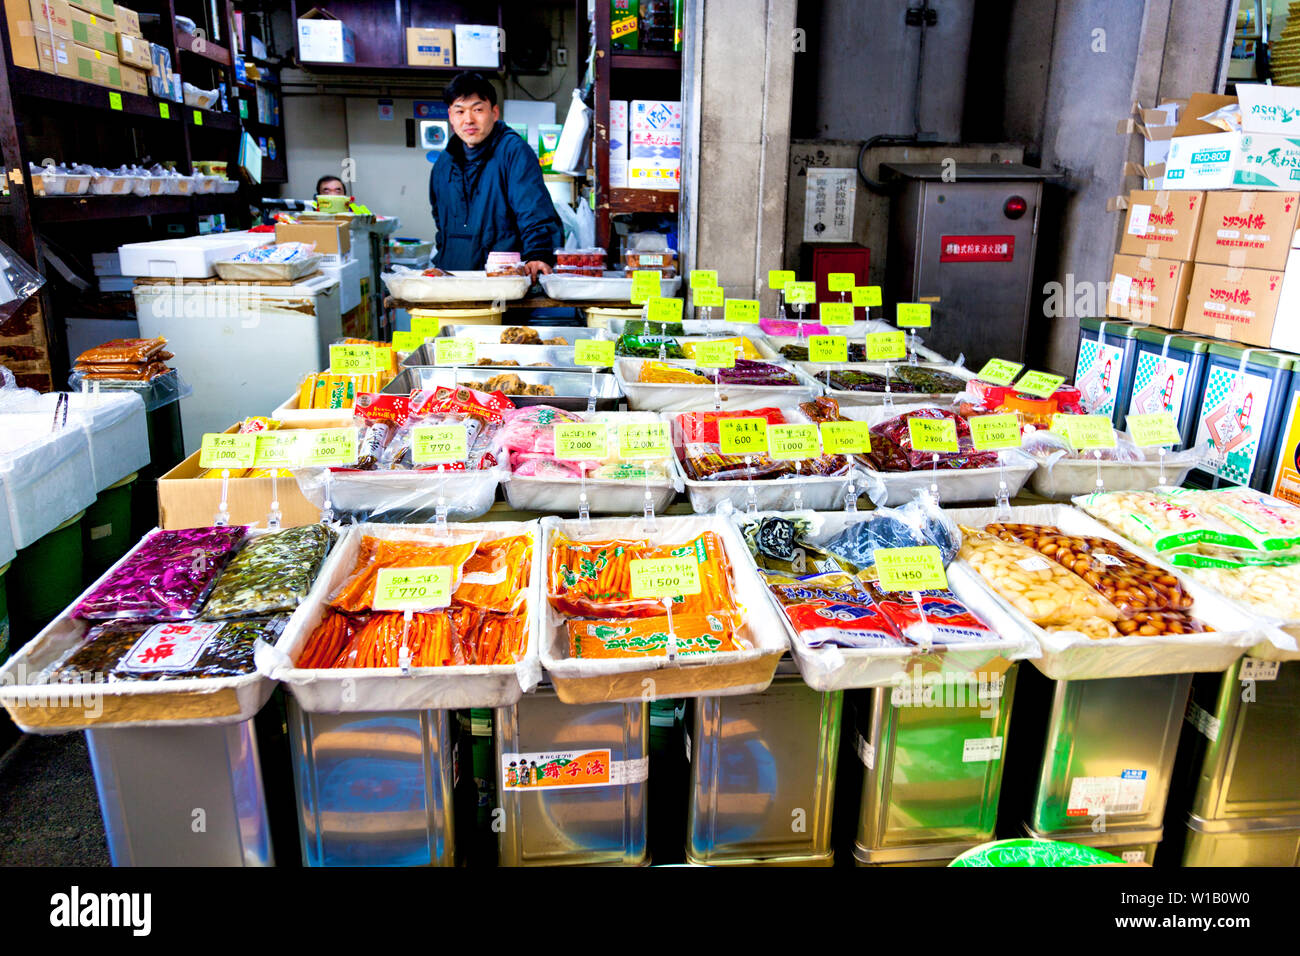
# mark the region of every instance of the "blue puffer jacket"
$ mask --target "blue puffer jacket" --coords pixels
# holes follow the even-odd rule
[[[466,163],[464,143],[455,135],[431,168],[430,201],[437,230],[437,251],[432,265],[446,271],[483,269],[490,251],[519,251],[524,261],[539,260],[554,266],[554,250],[563,244],[563,226],[545,186],[537,155],[515,131],[498,121],[473,162]]]

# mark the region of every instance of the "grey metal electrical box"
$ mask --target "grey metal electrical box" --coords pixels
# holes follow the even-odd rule
[[[931,302],[932,327],[920,333],[925,345],[952,359],[963,353],[968,366],[976,369],[993,356],[1023,362],[1031,296],[1038,225],[1044,182],[1058,178],[1058,174],[1018,164],[978,163],[882,164],[882,179],[897,186],[891,205],[890,242],[887,259],[888,285],[893,302]]]

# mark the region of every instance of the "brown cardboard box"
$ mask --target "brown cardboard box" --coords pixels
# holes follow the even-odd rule
[[[59,37],[72,38],[71,8],[65,0],[30,0],[29,11],[34,30],[46,32]],[[8,15],[8,6],[5,13]]]
[[[113,19],[117,22],[117,32],[138,37],[142,36],[138,12],[118,5],[114,5]]]
[[[1195,251],[1195,261],[1253,269],[1284,271],[1297,224],[1297,214],[1300,209],[1300,193],[1271,191],[1211,191],[1206,194],[1203,228]]]
[[[1189,97],[1187,107],[1181,111],[1179,121],[1174,132],[1174,137],[1220,133],[1227,132],[1221,128],[1202,121],[1198,118],[1226,106],[1238,103],[1236,96],[1202,93],[1194,93]]]
[[[125,92],[133,93],[138,95],[147,96],[149,92],[148,73],[124,64],[121,67],[121,89]]]
[[[406,37],[407,65],[448,66],[454,65],[453,43],[453,29],[419,28],[406,28]]]
[[[42,71],[70,77],[75,73],[72,59],[72,41],[62,37],[52,37],[46,33],[37,31],[34,38],[39,58],[39,67]]]
[[[1129,206],[1125,218],[1119,252],[1124,255],[1187,261],[1193,259],[1205,201],[1205,193],[1200,191],[1170,190],[1153,191],[1135,190],[1129,193]]]
[[[196,451],[158,479],[159,528],[173,529],[211,526],[219,508],[223,481],[201,478],[206,470],[199,466],[200,452]],[[241,478],[228,480],[227,501],[231,524],[258,524],[265,527],[272,499],[272,480],[268,478]],[[283,478],[276,481],[283,527],[292,527],[315,523],[320,519],[320,511],[307,500],[293,479]],[[232,425],[225,433],[235,433],[239,425]]]
[[[70,7],[72,31],[72,39],[80,44],[117,57],[117,27],[115,21],[74,7]]]
[[[350,222],[336,220],[315,220],[309,223],[285,224],[277,224],[275,232],[276,242],[294,242],[315,243],[316,252],[325,255],[337,255],[345,257],[350,253]]]
[[[150,43],[141,37],[119,32],[117,39],[118,43],[118,56],[123,65],[129,65],[148,73],[152,72],[154,65]]]
[[[111,19],[115,17],[116,4],[111,0],[68,0],[71,6],[82,9],[99,17]]]
[[[1183,327],[1185,331],[1256,346],[1269,347],[1281,293],[1283,272],[1278,270],[1245,269],[1215,264],[1195,263],[1194,270]]]
[[[1106,315],[1175,330],[1183,328],[1188,289],[1191,281],[1192,265],[1184,261],[1122,255],[1115,255],[1113,262],[1110,292],[1107,298]]]
[[[121,89],[121,72],[120,63],[116,56],[74,42],[71,46],[72,64],[72,76],[77,79],[116,89]]]
[[[27,0],[4,0],[5,14],[10,40],[11,58],[14,65],[34,70],[41,69],[34,36],[35,28]]]

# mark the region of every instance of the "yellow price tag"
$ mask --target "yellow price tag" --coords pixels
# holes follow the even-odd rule
[[[299,440],[307,442],[306,448],[305,463],[309,465],[326,465],[349,466],[355,464],[357,459],[356,444],[356,430],[350,427],[312,430],[306,433],[307,437]]]
[[[443,425],[439,426],[420,426],[412,429],[412,459],[415,464],[444,464],[465,461],[468,457],[467,429],[465,425]]]
[[[760,417],[747,417],[743,418],[720,419],[718,423],[720,452],[725,455],[745,455],[764,454],[767,449],[767,420]]]
[[[830,292],[851,292],[854,287],[856,279],[854,273],[840,272],[829,273],[827,278],[828,288]]]
[[[123,109],[123,103],[121,93],[109,91],[109,101],[110,109],[120,111]]]
[[[994,358],[986,362],[977,375],[977,379],[999,386],[1009,386],[1014,380],[1016,375],[1024,368],[1024,364]]]
[[[816,363],[846,363],[848,355],[847,349],[848,341],[846,336],[813,335],[808,338],[809,361]]]
[[[1054,414],[1052,422],[1052,430],[1064,436],[1076,449],[1105,448],[1114,448],[1117,443],[1110,416],[1098,415],[1080,415]]]
[[[255,433],[256,447],[253,467],[288,467],[297,463],[299,435],[304,433],[297,430]]]
[[[933,419],[913,417],[908,420],[909,432],[913,448],[918,451],[928,451],[954,453],[959,451],[959,446],[955,422],[950,419]]]
[[[203,126],[203,117],[201,112],[196,108],[193,112],[193,120],[195,126]]]
[[[726,299],[724,306],[724,322],[731,324],[758,324],[760,316],[759,311],[760,305],[759,300]]]
[[[856,307],[879,307],[883,305],[882,291],[880,286],[855,286],[852,291],[852,304]]]
[[[680,322],[683,314],[684,300],[680,298],[667,298],[655,295],[648,300],[648,321],[663,324]]]
[[[724,290],[717,286],[703,286],[692,289],[692,300],[695,307],[702,308],[706,307],[711,308],[722,307],[724,303]]]
[[[349,210],[353,213],[359,215],[371,215],[372,213],[367,206],[357,203],[353,203],[349,205]]]
[[[451,600],[452,567],[447,566],[400,568],[378,568],[372,606],[375,611],[420,611],[450,606]]]
[[[1031,371],[1024,374],[1015,385],[1016,390],[1034,397],[1043,398],[1050,397],[1065,380],[1065,377],[1036,371]]]
[[[559,460],[570,461],[600,460],[606,457],[607,441],[607,426],[602,424],[590,424],[558,423],[553,426],[555,435],[555,450],[554,457]]]
[[[931,303],[897,303],[896,323],[899,328],[926,328],[931,326]]]
[[[202,437],[199,466],[206,469],[244,469],[252,467],[256,456],[257,434],[232,434],[208,433]]]
[[[796,280],[796,276],[794,272],[790,270],[769,270],[768,279],[769,288],[774,291],[781,291],[785,290],[786,286]]]
[[[901,360],[906,357],[905,333],[899,332],[886,332],[868,333],[865,337],[865,346],[866,358],[870,361],[892,361]]]
[[[820,308],[820,322],[826,326],[845,326],[852,325],[854,320],[854,306],[850,303],[821,303]]]
[[[888,592],[938,590],[947,589],[948,585],[940,551],[934,545],[902,548],[878,548],[873,552],[881,589]]]
[[[662,273],[655,270],[635,270],[632,274],[632,284],[630,298],[632,304],[644,304],[650,299],[661,295],[662,285]]]
[[[170,119],[170,111],[168,103],[159,103],[158,105],[160,117],[163,119]]]
[[[411,332],[422,339],[438,337],[440,329],[440,320],[437,316],[412,315],[410,320]]]
[[[701,593],[701,585],[697,561],[692,558],[662,558],[658,559],[635,559],[630,562],[630,588],[633,599],[653,598],[657,599],[672,598]]]
[[[804,282],[792,281],[785,285],[785,301],[790,304],[816,304],[816,287],[814,282],[802,281]]]
[[[718,283],[717,274],[716,270],[691,270],[690,273],[689,283],[692,290],[699,288],[712,287],[716,287]]]
[[[374,371],[379,372],[387,372],[392,369],[394,348],[391,346],[374,346]]]
[[[813,459],[821,456],[817,426],[813,424],[773,424],[767,428],[769,452],[769,457],[775,460]]]
[[[626,459],[665,458],[671,453],[667,431],[664,422],[641,424],[620,424],[618,434],[619,458]]]
[[[393,347],[397,352],[408,353],[416,351],[424,344],[425,338],[413,332],[405,331],[394,331],[393,336]]]
[[[575,340],[575,363],[581,366],[612,367],[615,359],[615,341],[588,338]]]
[[[337,344],[329,346],[330,362],[330,371],[334,374],[369,374],[375,369],[374,346],[368,345]]]
[[[1126,419],[1129,433],[1136,445],[1142,447],[1173,445],[1181,443],[1182,438],[1173,415],[1168,411],[1145,414],[1129,414]]]
[[[435,342],[435,364],[440,366],[455,365],[473,365],[476,360],[476,343],[471,339],[445,338],[437,338]]]
[[[992,414],[973,416],[968,419],[973,446],[978,450],[995,450],[1020,447],[1022,443],[1020,426],[1017,416],[1013,414]]]
[[[694,344],[694,358],[697,366],[708,368],[734,368],[736,357],[736,345],[730,342],[698,342]]]
[[[870,427],[868,422],[850,421],[823,422],[820,427],[823,451],[826,455],[843,454],[863,454],[871,452]]]

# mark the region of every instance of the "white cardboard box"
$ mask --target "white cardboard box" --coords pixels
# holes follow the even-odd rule
[[[120,247],[118,251],[123,275],[162,278],[206,278],[215,275],[213,263],[269,243],[273,238],[267,234],[256,234],[243,231],[127,244]]]
[[[626,188],[628,184],[629,109],[628,101],[620,100],[610,100],[609,149],[609,179],[611,188]]]
[[[340,281],[340,299],[339,308],[341,313],[349,312],[361,303],[361,266],[358,259],[350,257],[343,263],[331,263],[323,259],[319,267],[322,274]]]
[[[632,132],[643,131],[681,130],[681,101],[631,101],[629,109],[629,127]]]
[[[1271,348],[1289,352],[1300,352],[1300,310],[1300,278],[1300,229],[1293,234],[1290,251],[1282,283],[1275,322],[1270,341]]]
[[[345,23],[327,12],[314,8],[297,20],[299,56],[302,61],[317,62],[355,62],[355,34]]]
[[[1300,89],[1253,84],[1243,84],[1237,87],[1237,98],[1241,113],[1241,132],[1203,133],[1172,138],[1166,163],[1164,189],[1217,189],[1239,187],[1262,189],[1295,189],[1300,183]]]
[[[645,159],[641,160],[628,160],[628,182],[629,188],[676,190],[680,188],[680,161],[664,159]]]
[[[456,24],[454,28],[455,32],[455,59],[457,67],[486,67],[495,69],[499,67],[500,28],[496,26],[467,24]]]

